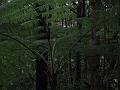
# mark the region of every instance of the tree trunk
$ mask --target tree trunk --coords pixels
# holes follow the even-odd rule
[[[68,72],[69,76],[68,79],[69,77],[68,82],[69,90],[73,90],[73,84],[72,71],[72,66],[71,57],[71,53],[69,53],[69,57],[68,66]]]
[[[80,52],[78,52],[76,53],[75,64],[75,73],[74,86],[74,90],[80,90],[80,86],[82,85],[80,85],[81,81],[80,83],[81,77],[81,57]],[[77,25],[79,29],[82,29],[82,22],[81,23],[80,18],[85,17],[85,0],[78,0],[77,11]],[[80,32],[80,37],[82,33],[82,30]],[[81,39],[80,41],[79,43],[81,43]],[[79,38],[80,40],[81,38],[82,37]]]
[[[48,72],[48,67],[44,61],[44,59],[39,57],[39,58],[36,59],[36,90],[47,90],[48,80],[48,74],[47,76]],[[51,18],[51,14],[50,13],[48,18],[47,18],[43,16],[42,15],[43,12],[46,12],[46,10],[41,11],[39,8],[41,6],[45,4],[42,3],[35,3],[33,6],[37,14],[36,18],[39,19],[38,24],[44,28],[40,30],[39,30],[38,34],[44,34],[44,36],[38,35],[40,36],[36,39],[41,40],[45,39],[48,40],[49,43],[50,37],[50,30],[49,25],[50,27],[51,23],[47,23],[46,20],[46,19]],[[48,58],[48,52],[47,52],[43,54],[43,56],[47,62]],[[53,8],[49,7],[49,11],[50,10]]]
[[[50,84],[51,90],[57,90],[57,74],[54,73],[54,75],[53,73],[50,81]]]
[[[37,58],[36,61],[36,90],[47,90],[48,79],[47,72],[47,67],[45,63],[44,63],[42,58]]]
[[[96,52],[93,52],[92,57],[91,55],[88,61],[89,63],[90,80],[90,84],[91,86],[90,90],[102,90],[101,87],[101,79],[99,73],[98,73],[100,65],[100,56],[96,54]],[[98,7],[101,6],[101,1],[95,0],[90,0],[91,10],[91,16],[93,25],[91,31],[91,47],[93,51],[95,51],[95,48],[98,43],[99,45],[99,39],[96,35],[98,29],[97,29],[95,25],[96,21],[96,10],[97,10],[102,7]]]
[[[79,52],[76,53],[75,64],[75,83],[74,90],[80,90],[80,86],[81,74],[81,56]],[[78,0],[77,11],[77,19],[78,17],[77,21],[77,25],[79,29],[82,29],[82,22],[81,23],[80,18],[85,17],[85,0]],[[80,32],[80,37],[82,33],[82,30]],[[81,39],[80,41],[79,43],[81,43]],[[81,38],[82,37],[79,38],[80,40]]]
[[[76,53],[75,60],[75,70],[74,83],[74,90],[80,90],[80,86],[81,74],[81,57],[79,53]]]

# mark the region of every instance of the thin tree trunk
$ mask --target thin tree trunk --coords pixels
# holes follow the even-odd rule
[[[120,57],[119,55],[118,67],[118,90],[120,90]]]
[[[80,90],[80,86],[81,74],[81,57],[79,53],[76,53],[75,60],[75,70],[74,83],[74,90]]]
[[[68,28],[68,22],[66,17],[65,20],[65,27]]]
[[[69,53],[69,57],[68,66],[68,72],[69,76],[68,79],[69,77],[68,82],[69,90],[73,90],[73,84],[72,71],[72,66],[71,57],[71,53]]]
[[[75,80],[74,85],[75,83],[74,88],[74,90],[80,90],[80,87],[81,83],[80,85],[81,81],[80,83],[81,77],[81,57],[80,52],[78,52],[76,53],[75,64]],[[77,21],[77,25],[79,29],[82,29],[82,22],[81,23],[80,18],[85,17],[85,0],[78,0],[77,11],[77,19],[78,17]],[[82,31],[82,30],[80,31],[80,35],[81,37]],[[81,43],[81,39],[80,42],[78,43]],[[78,38],[80,39],[82,37]]]
[[[80,90],[81,84],[80,85],[81,81],[80,83],[81,77],[81,57],[80,52],[78,52],[76,53],[75,64],[75,72],[74,85],[74,90]],[[77,25],[79,29],[82,29],[82,22],[81,23],[80,18],[85,17],[85,0],[78,0],[77,11],[77,19],[78,17],[77,21]],[[80,31],[80,35],[81,37],[82,31],[82,30]],[[81,39],[80,42],[78,43],[81,43]],[[78,38],[80,39],[82,37]]]

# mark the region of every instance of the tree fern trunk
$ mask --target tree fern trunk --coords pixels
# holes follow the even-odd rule
[[[55,74],[52,74],[51,80],[50,83],[51,90],[57,90],[57,74],[53,73]]]
[[[47,68],[45,67],[47,67],[45,63],[43,62],[42,58],[38,58],[37,60],[36,58],[36,90],[47,90],[47,84],[48,80],[47,75]]]
[[[47,18],[44,16],[42,16],[43,11],[44,12],[46,12],[46,10],[41,11],[39,8],[41,6],[45,4],[43,3],[35,3],[33,6],[37,14],[36,18],[39,19],[38,24],[38,25],[43,27],[43,29],[38,31],[39,37],[36,39],[39,40],[45,40],[43,39],[48,40],[48,44],[49,42],[48,46],[50,46],[46,49],[50,48],[51,50],[50,41],[50,30],[49,25],[50,27],[51,23],[47,23],[46,20],[46,19],[50,18],[51,18],[51,13],[48,18]],[[47,76],[48,70],[47,65],[42,61],[44,61],[43,58],[37,58],[36,63],[36,90],[47,90],[48,78],[48,74]],[[47,52],[46,53],[45,52],[43,56],[47,62],[48,58],[48,52]],[[41,34],[44,34],[44,36],[41,36]],[[51,8],[52,7],[49,7],[49,11]],[[51,56],[52,58],[52,55]]]

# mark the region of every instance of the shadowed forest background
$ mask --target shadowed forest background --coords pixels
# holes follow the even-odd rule
[[[120,90],[120,0],[0,0],[0,90]]]

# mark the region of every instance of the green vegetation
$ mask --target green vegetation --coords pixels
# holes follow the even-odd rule
[[[120,88],[120,0],[0,0],[0,90],[119,90]]]

